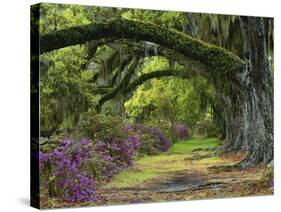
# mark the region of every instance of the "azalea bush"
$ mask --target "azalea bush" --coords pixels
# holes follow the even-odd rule
[[[88,173],[83,170],[83,166],[87,164],[87,162],[91,160],[93,152],[93,146],[90,140],[86,139],[81,139],[80,141],[76,142],[70,139],[67,139],[62,141],[58,147],[53,149],[48,152],[39,152],[40,169],[40,173],[46,178],[43,182],[47,182],[49,190],[48,192],[50,197],[61,197],[65,200],[73,202],[83,202],[97,199],[94,193],[95,189],[94,180],[94,176],[92,176]]]
[[[133,165],[133,161],[134,155],[137,150],[140,146],[140,136],[136,133],[131,130],[131,128],[124,127],[119,130],[123,133],[123,137],[112,137],[105,140],[97,140],[95,147],[95,151],[100,157],[104,164],[102,171],[102,178],[110,178],[123,169],[132,165]]]
[[[161,151],[154,146],[155,140],[151,134],[147,133],[142,133],[140,137],[141,143],[141,144],[138,151],[139,155],[138,153],[139,156],[144,155],[155,155],[159,153]]]
[[[95,192],[95,184],[102,181],[106,181],[124,169],[133,165],[133,161],[137,152],[145,154],[155,154],[168,150],[171,144],[169,139],[164,135],[160,128],[149,125],[135,124],[135,125],[127,123],[123,120],[117,118],[99,114],[94,114],[86,113],[80,121],[78,137],[82,137],[81,139],[71,139],[62,137],[62,140],[53,143],[51,138],[50,142],[55,145],[46,145],[41,149],[40,156],[40,165],[42,182],[46,182],[45,187],[48,191],[49,197],[58,197],[70,202],[79,202],[92,201],[96,199]]]
[[[171,144],[171,143],[167,137],[162,133],[161,129],[156,127],[151,127],[153,128],[149,128],[149,133],[154,137],[155,141],[154,145],[155,147],[156,148],[163,152],[167,151],[170,148]]]
[[[156,154],[159,152],[164,152],[168,150],[170,148],[171,144],[170,140],[164,135],[160,128],[153,126],[141,124],[137,124],[133,126],[134,130],[140,135],[140,145],[139,152],[145,154],[151,155]]]
[[[50,148],[50,144],[45,146],[40,153],[40,167],[43,179],[42,182],[48,182],[44,186],[48,188],[48,193],[50,197],[60,197],[66,201],[77,202],[82,202],[96,200],[94,180],[96,181],[107,180],[119,172],[123,169],[132,165],[134,156],[140,145],[140,136],[130,127],[125,125],[117,124],[117,122],[109,122],[101,116],[96,121],[93,127],[85,127],[82,132],[90,138],[88,139],[83,138],[76,142],[71,139],[65,139],[57,143],[56,144],[57,148]],[[115,125],[108,128],[111,123]]]
[[[140,145],[139,135],[129,131],[129,129],[124,128],[120,130],[126,134],[126,138],[114,138],[106,140],[100,140],[95,143],[88,139],[81,139],[78,143],[70,139],[63,140],[57,148],[55,148],[48,152],[40,152],[39,156],[40,162],[40,172],[43,178],[41,182],[48,182],[44,186],[48,188],[48,193],[50,197],[60,197],[66,201],[79,202],[91,201],[96,200],[94,180],[102,180],[110,178],[123,169],[132,165],[134,154]]]
[[[187,126],[186,126],[183,124],[177,124],[175,128],[177,136],[179,139],[185,139],[189,138],[189,132]]]
[[[96,114],[93,112],[88,112],[83,115],[80,121],[80,134],[91,139],[94,145],[95,152],[99,158],[100,163],[102,167],[101,169],[95,171],[98,179],[103,179],[110,178],[123,169],[133,164],[133,160],[134,154],[140,146],[140,135],[132,129],[130,125],[126,123],[123,119],[102,114]],[[98,164],[94,164],[95,166]]]

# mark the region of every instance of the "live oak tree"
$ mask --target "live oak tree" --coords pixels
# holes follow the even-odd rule
[[[157,26],[153,24],[131,20],[121,19],[114,19],[101,23],[94,23],[52,32],[42,36],[40,40],[41,48],[41,54],[65,47],[103,39],[123,40],[125,39],[135,43],[142,41],[148,41],[157,44],[164,48],[177,53],[180,56],[173,59],[180,63],[182,58],[189,63],[185,66],[184,70],[166,70],[165,74],[163,74],[161,69],[157,74],[152,72],[155,77],[168,76],[182,76],[199,75],[207,79],[213,86],[223,107],[219,108],[224,115],[226,136],[226,148],[240,147],[245,146],[248,151],[248,157],[240,164],[245,165],[252,165],[260,162],[269,163],[273,158],[273,78],[268,61],[268,47],[269,43],[265,29],[268,21],[266,18],[240,17],[238,21],[243,38],[243,43],[246,47],[239,56],[225,49],[193,38],[183,33],[173,29],[168,29],[164,26]],[[124,78],[124,86],[117,85],[114,89],[109,89],[101,99],[100,105],[105,100],[112,98],[120,91],[124,93],[152,77],[143,75],[136,81],[130,81],[130,71],[128,71]],[[133,72],[139,61],[138,57],[134,57],[129,64],[129,70]],[[245,56],[242,60],[240,56]]]

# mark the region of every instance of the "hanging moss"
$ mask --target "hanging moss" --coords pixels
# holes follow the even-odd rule
[[[137,67],[140,60],[140,59],[141,58],[137,57],[133,59],[132,58],[131,64],[130,62],[128,70],[126,74],[120,83],[114,88],[109,92],[102,96],[98,103],[96,107],[97,111],[100,111],[101,107],[104,103],[105,102],[111,99],[112,99],[117,96],[120,92],[121,91],[125,89],[127,84],[128,84],[131,78],[131,77],[135,71]]]
[[[157,26],[153,24],[130,20],[120,19],[112,19],[104,23],[93,23],[88,25],[70,28],[44,35],[40,38],[41,53],[77,44],[85,43],[87,41],[95,40],[103,38],[123,38],[141,41],[142,40],[153,42],[174,50],[193,60],[197,61],[205,65],[209,71],[221,72],[238,71],[242,69],[243,62],[239,57],[227,50],[204,42],[193,38],[183,33],[174,30],[170,30]]]

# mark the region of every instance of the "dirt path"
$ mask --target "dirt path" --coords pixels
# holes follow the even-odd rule
[[[151,156],[138,160],[134,168],[125,171],[111,181],[112,182],[98,188],[97,193],[98,199],[96,205],[137,203],[182,200],[200,199],[233,197],[255,195],[269,195],[273,193],[272,189],[265,186],[261,186],[259,181],[265,174],[268,168],[264,167],[258,167],[247,169],[210,169],[210,167],[218,166],[222,167],[234,164],[241,160],[245,156],[242,154],[233,154],[217,156],[213,147],[200,149],[195,146],[188,148],[189,143],[179,148],[175,147],[170,153],[158,156]],[[195,151],[197,149],[200,151]]]

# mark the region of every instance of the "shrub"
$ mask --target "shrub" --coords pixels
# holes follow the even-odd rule
[[[160,129],[161,128],[153,127],[149,129],[150,134],[154,136],[156,142],[154,144],[155,147],[163,152],[167,151],[170,147],[170,142],[166,136],[164,136],[164,135]]]
[[[175,128],[176,129],[177,137],[180,139],[187,139],[189,136],[189,132],[187,127],[183,124],[177,124]]]
[[[93,140],[93,141],[100,140],[110,140],[115,137],[123,137],[125,133],[120,130],[125,123],[124,120],[121,119],[117,117],[114,117],[102,114],[96,114],[93,112],[87,112],[82,115],[79,124],[79,132],[83,137],[87,137]]]
[[[212,121],[211,123],[207,128],[206,133],[207,137],[220,137],[222,134],[222,129],[214,123]]]
[[[95,150],[104,162],[102,173],[102,177],[107,178],[114,176],[115,174],[119,172],[124,168],[131,166],[133,163],[133,158],[134,154],[140,146],[140,136],[132,131],[130,128],[125,127],[119,130],[123,132],[123,137],[115,137],[105,140],[101,140],[97,141],[95,146]]]
[[[40,167],[41,173],[46,175],[48,184],[49,192],[49,196],[59,196],[63,198],[68,201],[75,202],[73,201],[82,202],[94,200],[96,199],[94,193],[95,189],[94,182],[94,177],[87,175],[87,173],[82,172],[82,167],[91,159],[93,147],[91,141],[87,139],[82,139],[76,143],[69,139],[67,139],[62,141],[58,147],[48,152],[40,152],[39,155]]]
[[[137,133],[133,131],[130,125],[126,125],[124,121],[119,118],[105,115],[103,114],[85,113],[80,121],[80,132],[83,136],[91,138],[93,142],[95,147],[95,151],[98,157],[98,161],[100,161],[99,166],[103,167],[99,170],[95,170],[98,179],[102,178],[105,179],[109,178],[113,176],[124,168],[132,165],[133,159],[134,154],[140,145],[140,137]]]
[[[159,152],[163,152],[168,150],[170,146],[170,141],[162,132],[159,127],[127,124],[124,121],[117,118],[99,114],[86,113],[80,121],[79,132],[80,136],[88,138],[83,138],[76,142],[68,138],[60,141],[58,138],[49,140],[53,145],[46,144],[40,153],[40,167],[42,175],[45,179],[40,182],[46,182],[50,197],[59,197],[68,201],[77,202],[84,202],[96,199],[94,181],[107,180],[125,168],[133,165],[133,160],[136,152],[141,152],[147,154],[155,154]],[[55,139],[55,142],[50,141]]]
[[[170,142],[168,138],[164,135],[160,129],[161,128],[150,126],[146,126],[142,124],[136,124],[134,127],[135,131],[141,136],[140,139],[141,144],[140,148],[140,152],[146,154],[156,154],[160,151],[163,152],[167,151],[170,147]]]
[[[197,123],[196,132],[196,134],[200,135],[204,135],[208,137],[219,137],[221,136],[223,131],[222,128],[212,121],[213,120],[207,119],[205,119]]]
[[[158,149],[154,146],[155,140],[151,134],[146,133],[142,133],[140,137],[141,143],[141,144],[138,151],[139,153],[149,155],[155,155],[159,153],[159,149]]]
[[[132,131],[132,128],[124,127],[120,129],[119,137],[113,137],[102,140],[93,141],[88,139],[81,139],[78,143],[70,139],[66,139],[60,142],[57,147],[52,149],[46,148],[48,151],[39,153],[41,178],[46,178],[41,182],[47,182],[46,186],[49,190],[48,192],[51,197],[60,197],[67,201],[76,202],[83,202],[97,199],[96,198],[95,193],[94,178],[96,180],[108,179],[125,168],[133,164],[133,157],[140,145],[139,135]]]

